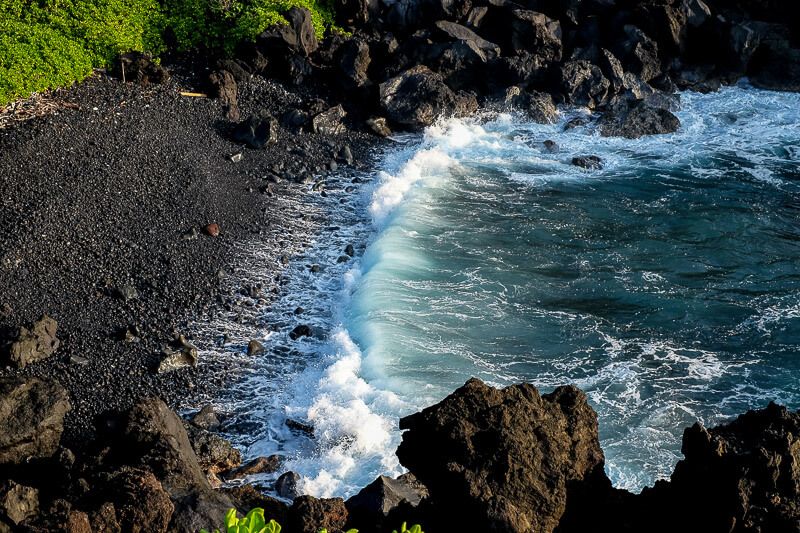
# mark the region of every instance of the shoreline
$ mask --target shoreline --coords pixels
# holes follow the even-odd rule
[[[191,329],[195,321],[265,304],[285,295],[286,265],[325,225],[325,217],[303,200],[305,194],[327,194],[319,178],[352,166],[373,169],[375,149],[394,127],[420,130],[442,116],[469,116],[485,106],[524,111],[533,121],[553,122],[557,104],[577,105],[601,113],[600,135],[633,138],[677,131],[675,92],[679,86],[711,90],[753,71],[762,85],[793,90],[800,54],[790,36],[797,28],[775,22],[751,24],[750,10],[734,6],[715,13],[701,0],[639,6],[599,2],[581,8],[544,2],[541,13],[504,0],[485,5],[434,3],[418,10],[401,1],[386,7],[360,0],[343,3],[339,15],[353,32],[316,42],[309,12],[293,8],[290,26],[269,29],[235,59],[175,63],[170,80],[151,86],[148,76],[165,78],[161,64],[141,55],[126,56],[128,84],[102,74],[57,95],[70,105],[57,113],[0,130],[0,196],[4,201],[0,217],[0,323],[6,366],[0,373],[0,459],[0,531],[195,531],[218,524],[228,509],[264,508],[292,533],[340,532],[355,525],[367,531],[397,528],[399,520],[417,520],[436,531],[475,527],[519,533],[534,531],[668,531],[700,525],[702,531],[789,531],[800,522],[797,442],[800,415],[773,404],[710,431],[697,424],[684,433],[685,457],[671,477],[638,495],[610,487],[597,434],[597,416],[580,390],[566,386],[544,396],[528,384],[497,390],[472,380],[440,403],[400,421],[405,433],[397,455],[414,475],[378,479],[349,501],[298,495],[296,477],[281,475],[278,490],[291,504],[262,495],[251,485],[218,488],[227,482],[281,469],[281,457],[260,457],[242,466],[241,453],[219,435],[219,414],[205,408],[183,421],[173,409],[211,399],[244,368],[225,360],[205,360]],[[255,314],[242,313],[243,328],[232,347],[244,363],[260,349],[245,332],[271,327]],[[243,286],[235,271],[245,269],[248,246],[269,262],[262,281]],[[727,33],[722,64],[708,66],[703,48],[717,31]],[[595,156],[572,158],[572,165],[589,169],[603,163]],[[758,43],[755,49],[737,48],[741,31]],[[293,430],[314,433],[303,421],[293,421]],[[300,323],[289,335],[313,335]],[[776,68],[786,56],[792,65],[785,74]],[[770,39],[777,25],[783,37]]]
[[[54,356],[22,369],[1,368],[0,377],[59,375],[75,400],[67,421],[67,442],[77,442],[92,432],[93,418],[108,410],[125,410],[141,397],[157,394],[177,408],[190,395],[199,398],[214,393],[229,370],[202,360],[196,368],[161,374],[154,372],[163,351],[180,334],[192,341],[191,323],[220,309],[244,304],[236,299],[240,289],[226,280],[231,270],[243,267],[236,251],[249,241],[268,248],[276,278],[282,274],[282,256],[295,254],[322,223],[304,213],[304,194],[319,194],[306,185],[284,179],[272,166],[308,167],[307,174],[325,175],[339,145],[350,144],[360,167],[378,139],[355,133],[332,136],[283,132],[277,143],[262,150],[243,149],[219,130],[223,113],[217,100],[180,97],[178,92],[192,81],[178,78],[169,85],[143,88],[98,76],[58,96],[80,107],[0,130],[0,173],[7,177],[2,186],[5,203],[3,225],[12,229],[2,237],[4,294],[0,293],[0,304],[8,304],[0,316],[0,328],[11,338],[19,326],[29,326],[45,314],[59,322],[56,334],[62,343]],[[270,82],[254,80],[252,89],[243,90],[240,105],[255,112],[266,96],[279,112],[302,104],[302,97]],[[281,288],[277,279],[269,286],[256,289],[254,301],[264,302],[277,296]],[[203,227],[216,222],[221,228],[218,238],[207,235]],[[244,159],[234,164],[228,156],[241,151]]]

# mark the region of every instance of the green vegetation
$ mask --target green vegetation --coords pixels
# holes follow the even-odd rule
[[[230,509],[226,514],[225,521],[226,533],[280,533],[282,527],[273,520],[265,522],[264,511],[262,508],[254,508],[244,517],[240,519],[237,518],[237,513],[235,509]],[[199,533],[209,533],[205,528]],[[218,529],[214,533],[220,533]]]
[[[225,533],[281,533],[281,526],[273,520],[266,522],[263,508],[253,508],[246,516],[241,519],[237,518],[237,510],[231,509],[226,513],[225,520]],[[420,525],[415,525],[408,529],[406,523],[404,522],[399,533],[423,533]],[[350,529],[345,533],[358,533],[357,529]],[[327,533],[327,529],[320,529],[318,533]],[[203,529],[199,533],[211,533],[207,530]],[[221,533],[217,528],[213,533]],[[393,533],[398,533],[396,529]]]
[[[328,0],[0,0],[0,106],[37,91],[66,86],[91,74],[92,68],[108,66],[118,54],[129,51],[140,51],[158,55],[169,49],[179,52],[201,49],[230,54],[240,42],[253,39],[271,25],[285,22],[282,13],[294,6],[306,7],[310,10],[316,31],[321,36],[333,23],[333,11]]]

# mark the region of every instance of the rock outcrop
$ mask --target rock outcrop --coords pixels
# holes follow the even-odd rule
[[[561,387],[544,397],[531,385],[515,385],[499,391],[473,378],[437,405],[401,420],[401,428],[407,430],[396,453],[402,462],[429,490],[432,503],[456,531],[460,527],[511,532],[554,531],[567,507],[572,485],[591,482],[594,478],[603,477],[604,457],[599,444],[597,420],[583,393],[575,387]]]

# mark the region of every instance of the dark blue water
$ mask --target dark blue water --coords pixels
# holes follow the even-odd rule
[[[636,141],[600,138],[591,126],[565,133],[560,125],[531,125],[506,116],[487,122],[447,121],[392,153],[361,208],[369,244],[360,262],[330,276],[335,296],[329,300],[329,336],[309,346],[309,352],[324,353],[318,363],[298,373],[282,397],[291,412],[320,428],[314,445],[299,445],[273,431],[253,444],[251,452],[290,450],[307,490],[319,494],[348,493],[381,473],[396,473],[397,418],[436,401],[474,375],[499,386],[526,380],[545,389],[572,382],[585,390],[598,414],[608,473],[617,486],[638,489],[668,475],[679,458],[681,430],[698,420],[710,426],[774,399],[800,409],[800,96],[732,87],[713,95],[683,94],[680,132]],[[587,171],[568,164],[574,155],[598,155],[606,162],[603,171]],[[559,144],[556,153],[544,148],[546,138]]]

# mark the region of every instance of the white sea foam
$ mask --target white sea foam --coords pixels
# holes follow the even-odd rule
[[[645,172],[683,188],[692,182],[672,170],[685,169],[695,179],[749,179],[770,190],[787,187],[775,169],[783,157],[752,147],[759,138],[799,138],[798,97],[731,88],[714,95],[684,94],[678,134],[633,140],[600,138],[592,125],[565,133],[562,125],[529,124],[510,114],[488,121],[450,119],[428,128],[422,138],[405,138],[402,146],[389,154],[363,200],[353,203],[355,214],[335,210],[331,224],[344,228],[321,238],[292,262],[288,297],[267,314],[278,332],[257,331],[269,347],[283,350],[280,364],[264,363],[243,389],[257,392],[249,397],[238,395],[229,402],[251,433],[237,438],[249,456],[278,452],[288,456],[286,468],[302,474],[301,490],[319,496],[348,495],[380,474],[394,475],[402,471],[393,452],[399,441],[398,418],[437,400],[473,373],[498,386],[525,379],[547,389],[571,380],[585,389],[600,416],[601,435],[610,477],[620,487],[638,489],[667,474],[679,457],[680,429],[698,419],[709,424],[769,396],[790,400],[795,397],[762,386],[749,378],[760,357],[734,362],[714,347],[657,336],[653,331],[617,328],[613,319],[578,308],[548,308],[538,301],[509,310],[509,302],[531,287],[505,280],[504,246],[516,246],[527,255],[523,235],[492,233],[491,222],[473,220],[479,209],[462,213],[463,221],[440,216],[440,208],[457,196],[468,205],[498,202],[497,218],[513,215],[514,187],[547,195],[557,185],[584,194],[603,180],[636,181]],[[611,264],[597,265],[597,258],[576,254],[566,265],[549,258],[536,265],[552,276],[552,286],[613,283],[638,296],[676,297],[682,288],[660,269],[633,269],[622,255],[609,254]],[[797,298],[764,298],[752,304],[759,311],[730,334],[777,332],[800,314]],[[321,332],[316,338],[286,344],[286,334],[297,321],[288,317],[297,305],[308,311],[302,316]],[[555,240],[587,215],[578,211],[573,219],[548,221],[549,214],[542,211],[539,232]],[[603,171],[588,172],[571,165],[572,155],[599,155],[606,163]],[[669,198],[661,196],[626,206],[633,212],[658,212],[669,208]],[[335,263],[345,243],[367,243],[363,256],[344,266]],[[725,379],[739,379],[743,387],[712,397],[719,406],[709,410],[707,395]],[[284,424],[288,416],[313,425],[314,439],[291,433]],[[554,323],[564,326],[562,336],[536,338],[537,328]],[[495,238],[483,248],[451,238],[455,235],[467,240],[483,232]],[[230,321],[242,347],[253,332]],[[441,257],[465,262],[461,270],[448,271]],[[313,276],[305,266],[312,261],[327,267]],[[544,149],[544,139],[554,140],[560,148],[554,153]],[[552,296],[549,285],[536,295],[544,302]],[[514,323],[515,312],[525,319]]]

